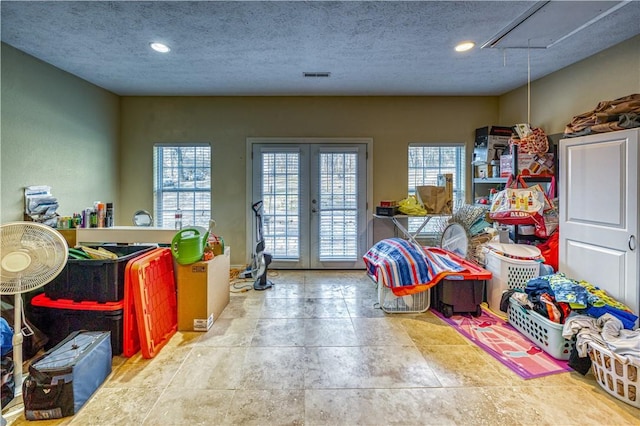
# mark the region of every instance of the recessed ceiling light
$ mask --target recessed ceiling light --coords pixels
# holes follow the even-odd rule
[[[162,43],[156,42],[152,42],[151,44],[150,42],[150,47],[154,50],[161,53],[166,53],[170,51],[171,49],[166,45]]]
[[[463,42],[459,44],[455,47],[455,51],[460,52],[468,51],[468,50],[472,49],[475,45],[475,43],[474,42],[466,41],[468,42]]]

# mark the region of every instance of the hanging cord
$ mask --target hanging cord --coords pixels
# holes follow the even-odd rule
[[[527,78],[527,123],[530,124],[531,122],[530,114],[531,108],[531,78],[530,55],[530,41],[528,38],[527,45],[528,43],[527,50],[527,69],[528,73]]]

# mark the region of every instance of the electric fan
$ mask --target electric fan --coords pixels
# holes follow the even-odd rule
[[[45,225],[33,222],[14,222],[0,225],[0,295],[14,295],[14,335],[13,340],[14,378],[16,393],[21,392],[22,382],[22,344],[23,340],[22,327],[23,308],[21,294],[40,288],[51,281],[62,271],[66,264],[68,253],[68,246],[63,236],[52,228]]]
[[[436,225],[439,236],[437,238],[441,248],[445,249],[454,253],[463,258],[471,258],[474,251],[472,229],[475,223],[483,217],[485,213],[485,209],[471,205],[463,204],[457,208],[448,219],[439,221]]]
[[[440,247],[465,259],[467,256],[469,241],[466,228],[462,224],[455,222],[451,222],[444,230],[440,242]]]

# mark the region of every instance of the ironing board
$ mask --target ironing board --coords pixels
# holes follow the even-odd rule
[[[403,238],[407,239],[415,244],[420,245],[416,239],[416,238],[420,233],[427,225],[433,217],[439,217],[443,215],[434,214],[422,216],[397,215],[391,216],[386,216],[374,214],[373,215],[376,219],[391,220],[398,231],[402,232]],[[409,218],[418,218],[423,220],[419,227],[414,232],[410,232],[402,223],[399,219],[406,219]]]

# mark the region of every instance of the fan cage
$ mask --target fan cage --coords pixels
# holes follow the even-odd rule
[[[456,208],[451,216],[446,216],[436,223],[437,240],[439,245],[441,243],[443,235],[448,226],[454,223],[460,224],[465,230],[467,234],[468,242],[466,253],[466,258],[473,260],[477,242],[476,235],[471,235],[471,229],[473,225],[485,215],[485,210],[476,206],[466,204],[462,204]]]
[[[0,260],[17,251],[20,251],[29,255],[31,261],[27,268],[18,272],[9,271],[0,265],[0,294],[14,294],[27,292],[39,288],[54,279],[66,266],[68,253],[68,246],[63,236],[55,230],[45,225],[33,222],[15,222],[0,225]]]

